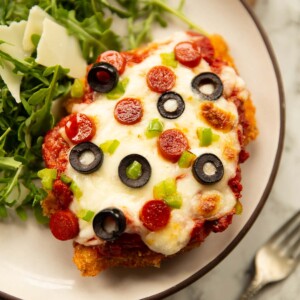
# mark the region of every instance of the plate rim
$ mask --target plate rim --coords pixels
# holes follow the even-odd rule
[[[244,237],[253,225],[265,204],[271,191],[273,185],[278,171],[282,155],[284,143],[286,114],[285,109],[285,100],[284,89],[280,69],[272,46],[263,27],[251,8],[246,2],[246,0],[239,0],[249,15],[252,19],[262,38],[267,50],[273,66],[278,88],[280,111],[280,127],[278,145],[274,163],[268,183],[257,206],[247,222],[230,244],[214,259],[201,269],[186,279],[172,287],[166,290],[145,298],[140,299],[143,300],[153,300],[162,299],[175,293],[185,288],[201,278],[219,264],[237,245]],[[21,300],[21,299],[0,291],[0,299],[9,300]]]
[[[282,155],[284,145],[286,112],[285,109],[285,97],[283,83],[279,66],[275,53],[267,35],[263,27],[249,4],[247,4],[246,0],[239,0],[244,7],[246,11],[252,19],[262,38],[272,63],[277,83],[278,88],[280,115],[280,126],[278,144],[273,167],[267,184],[257,206],[247,222],[238,234],[226,248],[216,257],[204,267],[189,277],[178,284],[166,290],[151,296],[140,299],[143,300],[155,300],[162,299],[175,293],[185,288],[201,278],[219,264],[224,259],[225,259],[244,237],[253,225],[259,215],[267,200],[275,180],[279,167]]]

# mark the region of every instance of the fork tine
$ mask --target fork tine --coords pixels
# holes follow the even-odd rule
[[[282,238],[285,237],[285,233],[293,227],[294,223],[298,218],[300,215],[300,211],[298,211],[295,215],[280,227],[273,235],[269,240],[268,243],[273,244],[279,243]]]
[[[300,218],[298,224],[296,224],[295,228],[290,231],[281,241],[278,245],[278,247],[282,247],[283,248],[288,247],[289,244],[292,243],[295,238],[299,236],[300,238]],[[297,221],[296,219],[295,223]]]
[[[297,256],[296,254],[295,260],[299,263],[300,261],[300,251]]]
[[[300,230],[299,232],[299,237],[291,244],[289,250],[288,248],[287,254],[288,256],[296,259],[297,260],[299,260],[300,258]],[[299,227],[300,229],[300,226]]]
[[[289,255],[297,259],[300,259],[300,235],[299,237],[291,247],[288,254]]]

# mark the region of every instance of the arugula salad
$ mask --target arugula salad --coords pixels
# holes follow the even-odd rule
[[[137,47],[151,39],[151,29],[154,24],[158,24],[163,27],[167,27],[166,16],[172,15],[179,19],[195,30],[204,33],[201,29],[186,18],[182,11],[184,4],[182,0],[177,3],[177,7],[170,6],[165,0],[25,0],[1,0],[0,5],[0,220],[6,218],[15,211],[22,221],[28,219],[28,212],[33,211],[39,223],[47,223],[48,219],[43,216],[41,211],[40,202],[47,194],[40,184],[37,173],[43,166],[41,150],[44,134],[53,127],[56,121],[52,113],[53,100],[67,98],[76,88],[76,75],[72,76],[70,69],[65,66],[61,66],[59,58],[55,64],[51,65],[51,60],[47,60],[47,52],[38,53],[37,48],[42,41],[47,43],[48,36],[37,28],[38,18],[45,16],[71,37],[73,43],[77,43],[83,63],[87,65],[94,61],[100,53],[109,50],[128,50]],[[21,52],[27,54],[20,58],[19,51],[9,51],[9,46],[14,46],[11,38],[18,38],[19,32],[13,30],[14,26],[25,27],[30,23],[36,29],[28,33],[27,44],[31,49]],[[127,31],[125,35],[121,36],[112,29],[113,21],[120,18],[127,24]],[[38,15],[36,19],[30,17],[32,9],[38,5]],[[68,39],[66,43],[71,43]]]

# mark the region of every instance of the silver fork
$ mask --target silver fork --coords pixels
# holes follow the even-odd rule
[[[268,283],[280,281],[288,277],[296,268],[300,260],[300,210],[295,215],[279,228],[267,242],[267,243],[258,250],[255,256],[255,275],[248,287],[239,300],[247,300],[252,298]]]

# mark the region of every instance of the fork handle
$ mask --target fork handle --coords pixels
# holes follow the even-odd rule
[[[267,282],[266,282],[260,277],[256,275],[252,280],[251,282],[245,291],[242,295],[240,299],[241,300],[249,300],[253,298],[262,288],[263,287],[264,287]]]

